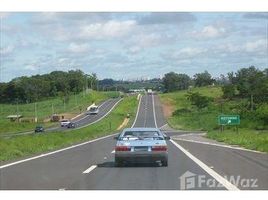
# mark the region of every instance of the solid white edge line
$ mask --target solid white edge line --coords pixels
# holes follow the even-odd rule
[[[155,109],[154,98],[154,94],[152,94],[152,98],[153,110],[154,120],[156,129],[158,127],[157,124],[156,120]]]
[[[132,128],[133,128],[137,120],[140,108],[141,100],[143,96],[144,95],[140,95],[138,107],[136,113],[135,119],[131,127]]]
[[[158,128],[160,129],[164,127],[164,126],[169,125],[167,123],[162,126]]]
[[[214,146],[220,147],[233,149],[238,150],[253,152],[254,153],[266,154],[268,153],[253,150],[247,149],[240,147],[236,147],[220,144],[216,144],[208,142],[197,141],[193,140],[178,138],[175,137],[172,139],[177,140],[189,142],[201,144],[204,144]],[[182,136],[187,136],[185,135],[179,135]]]
[[[87,174],[94,170],[97,166],[98,165],[92,165],[92,166],[88,168],[88,169],[83,172],[83,174]]]
[[[97,120],[86,125],[82,126],[79,127],[74,130],[77,130],[83,128],[84,128],[91,125],[96,123],[106,117],[114,108],[114,106],[115,108],[117,104],[123,100],[123,98],[122,98],[118,101],[117,101],[115,105],[103,116]]]
[[[215,179],[227,189],[230,190],[240,190],[237,187],[224,178],[205,164],[200,160],[194,156],[180,145],[174,141],[173,140],[169,140],[178,148],[187,156],[203,169],[205,171]]]
[[[50,153],[42,154],[38,156],[33,157],[26,159],[11,163],[1,166],[0,165],[0,169],[1,169],[14,165],[22,163],[28,161],[36,159],[47,156],[57,153],[67,150],[78,147],[84,145],[91,143],[107,138],[117,135],[119,133],[116,133],[114,134],[102,137],[92,140],[82,143],[75,145],[65,148],[51,152]]]

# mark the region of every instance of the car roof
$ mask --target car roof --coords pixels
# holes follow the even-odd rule
[[[161,131],[157,128],[148,128],[142,127],[138,127],[136,128],[126,128],[122,131],[124,132],[129,131]]]

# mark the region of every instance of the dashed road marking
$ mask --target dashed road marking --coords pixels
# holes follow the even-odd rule
[[[92,165],[92,166],[88,168],[88,169],[83,172],[83,174],[87,174],[94,170],[97,166],[98,165]]]
[[[113,154],[115,153],[115,150],[114,150],[110,153]]]

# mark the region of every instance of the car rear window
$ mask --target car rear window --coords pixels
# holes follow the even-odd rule
[[[159,132],[155,131],[126,131],[122,136],[122,138],[128,138],[126,137],[132,138],[143,139],[152,138],[161,139],[163,138]]]

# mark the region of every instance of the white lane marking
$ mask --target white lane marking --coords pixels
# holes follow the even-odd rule
[[[36,159],[47,156],[57,153],[67,150],[78,147],[84,145],[91,143],[107,138],[117,135],[119,133],[115,133],[115,134],[110,135],[99,138],[92,140],[82,143],[75,145],[65,148],[55,151],[37,156],[22,160],[8,164],[0,166],[0,170],[1,169],[14,165],[22,163],[28,161]]]
[[[83,172],[83,174],[87,174],[94,170],[97,166],[98,165],[92,165],[92,166],[88,168],[88,169]]]
[[[146,99],[145,102],[146,102],[145,105],[144,118],[144,126],[142,127],[146,127],[147,117],[147,113],[148,99],[148,95],[146,95],[145,98]]]
[[[136,116],[134,121],[131,127],[132,128],[133,128],[137,120],[140,108],[141,101],[142,97],[142,94],[139,99],[139,102],[138,107],[136,112]]]
[[[115,153],[115,150],[114,150],[110,153],[113,154]]]
[[[224,178],[205,164],[200,160],[194,156],[189,152],[181,146],[174,141],[173,140],[169,140],[178,148],[198,165],[210,175],[225,187],[226,189],[231,190],[240,190],[237,187]]]
[[[74,122],[76,123],[90,116],[85,114],[87,113],[83,113],[80,115],[84,114],[87,115],[82,118]],[[100,109],[106,102],[107,104],[110,100],[110,99],[102,103],[99,107]],[[76,118],[76,117],[75,116],[75,118]]]
[[[97,120],[88,124],[84,125],[85,126],[81,126],[77,128],[75,129],[77,130],[83,128],[84,128],[91,125],[96,123],[106,117],[114,108],[115,106],[116,108],[116,106],[119,102],[123,100],[123,98],[122,98],[118,101],[117,101],[115,105],[103,116]]]
[[[164,128],[162,127],[169,125],[167,124],[162,125],[164,126],[159,127],[159,129]]]
[[[156,129],[158,126],[157,125],[155,111],[154,98],[154,96],[152,93],[152,97],[153,111],[154,119]]]
[[[205,144],[208,145],[221,147],[233,149],[238,150],[253,152],[254,153],[267,154],[266,152],[262,152],[253,150],[247,149],[240,147],[229,146],[229,145],[218,144],[207,142],[198,141],[186,139],[178,138],[173,138],[176,140],[184,141],[189,142],[201,144]],[[179,135],[182,136],[187,136],[185,135]]]

